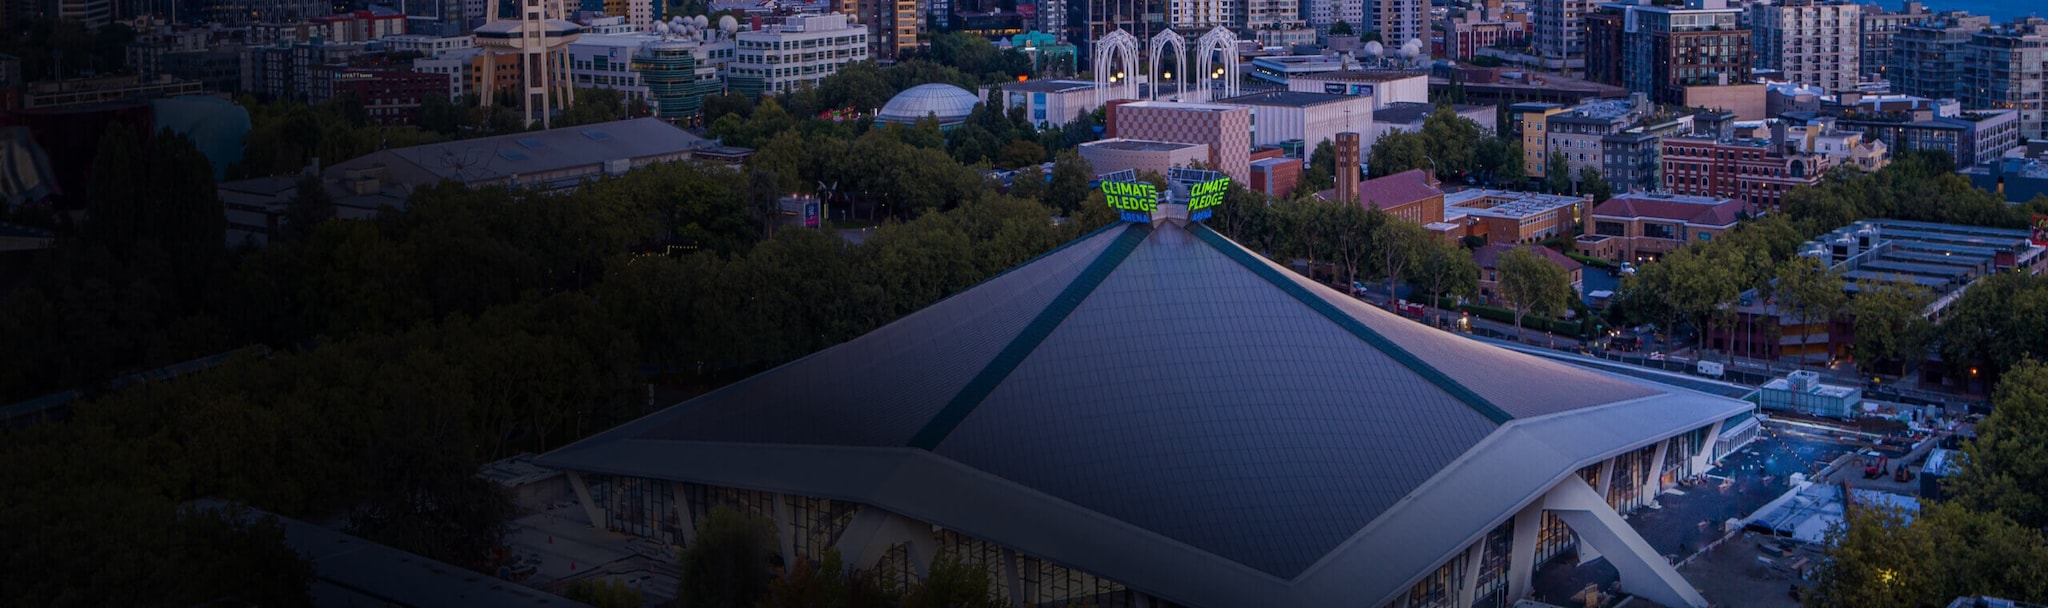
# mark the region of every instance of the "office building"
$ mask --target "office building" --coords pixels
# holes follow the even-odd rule
[[[1234,24],[1242,13],[1241,0],[1169,0],[1169,21],[1172,27],[1182,32],[1196,32],[1205,31],[1212,27]]]
[[[1707,604],[1618,514],[1642,508],[1678,481],[1707,472],[1722,428],[1752,410],[1749,403],[1564,365],[1433,330],[1302,277],[1199,224],[1188,224],[1168,203],[1148,223],[1111,226],[858,338],[541,456],[535,463],[566,472],[582,515],[595,527],[689,547],[696,525],[718,507],[768,517],[783,564],[816,559],[835,551],[848,566],[900,580],[919,577],[943,553],[986,570],[1003,605],[1262,607],[1508,605],[1532,595],[1533,572],[1551,560],[1598,553],[1618,570],[1621,590],[1664,606],[1696,608]]]
[[[1513,122],[1512,131],[1522,142],[1524,177],[1541,177],[1545,174],[1543,169],[1548,149],[1546,128],[1548,116],[1570,111],[1568,107],[1560,104],[1541,102],[1516,103],[1509,107],[1509,118]]]
[[[869,59],[869,30],[865,26],[849,23],[843,14],[792,16],[781,25],[767,26],[760,30],[743,30],[735,34],[736,55],[727,67],[729,86],[733,91],[751,96],[774,95],[816,84],[848,64]]]
[[[1421,71],[1383,70],[1330,70],[1294,73],[1285,77],[1284,82],[1290,91],[1350,95],[1371,97],[1375,110],[1388,108],[1401,103],[1429,103],[1429,73]]]
[[[1543,130],[1544,144],[1540,149],[1544,159],[1538,166],[1547,165],[1552,154],[1562,154],[1572,179],[1577,182],[1581,172],[1587,169],[1602,173],[1607,166],[1603,141],[1608,136],[1621,134],[1656,114],[1657,110],[1646,94],[1636,93],[1627,99],[1603,99],[1576,105],[1567,111],[1549,114],[1543,118],[1545,125]],[[1538,167],[1536,175],[1544,175]]]
[[[1867,139],[1882,142],[1894,154],[1918,150],[1938,150],[1946,153],[1954,160],[1957,170],[1990,162],[2023,143],[2018,110],[1963,111],[1950,114],[1927,108],[1893,111],[1870,110],[1870,106],[1856,106],[1860,111],[1852,113],[1836,113],[1823,117],[1800,113],[1789,113],[1784,116],[1795,123],[1829,117],[1837,129],[1860,133]]]
[[[1821,86],[1831,92],[1854,91],[1861,80],[1861,5],[1830,2],[1822,0],[1782,0],[1776,4],[1753,4],[1748,8],[1757,67],[1775,70],[1787,81]]]
[[[1370,132],[1373,127],[1374,114],[1371,98],[1357,96],[1286,91],[1267,91],[1217,100],[1218,104],[1240,106],[1249,109],[1251,114],[1251,145],[1256,146],[1284,146],[1289,142],[1304,151],[1301,157],[1304,161],[1312,161],[1314,147],[1322,141],[1331,139],[1341,132]]]
[[[1471,60],[1480,49],[1502,44],[1512,44],[1528,40],[1530,26],[1527,14],[1523,12],[1507,12],[1500,0],[1484,0],[1465,10],[1461,17],[1445,19],[1445,52],[1449,59]]]
[[[1964,92],[1963,65],[1967,52],[1966,47],[1973,34],[1989,26],[1990,18],[1953,12],[1948,12],[1916,22],[1901,25],[1892,36],[1891,63],[1884,68],[1891,92],[1937,99],[1960,99]]]
[[[1828,157],[1789,152],[1769,140],[1696,137],[1671,137],[1663,140],[1664,190],[1676,194],[1731,198],[1742,201],[1750,214],[1777,210],[1784,194],[1794,187],[1816,185],[1832,165]]]
[[[1899,11],[1889,11],[1877,5],[1866,5],[1860,12],[1861,49],[1862,53],[1861,65],[1865,82],[1888,82],[1890,78],[1889,69],[1893,64],[1894,40],[1899,28],[1926,20],[1933,15],[1920,1],[1905,1]]]
[[[2048,112],[2048,65],[2048,19],[2029,18],[1974,33],[1965,48],[1960,100],[1970,109],[2015,110],[2018,114],[2020,137],[2029,139],[2048,138],[2048,129],[2044,129]]]
[[[1683,9],[1652,4],[1608,3],[1599,5],[1598,18],[1588,18],[1588,43],[1587,78],[1626,87],[1631,91],[1648,94],[1655,103],[1682,104],[1688,87],[1747,83],[1751,69],[1750,33],[1741,26],[1741,8],[1727,8],[1725,0],[1692,0]]]
[[[1463,227],[1460,236],[1480,237],[1489,243],[1530,244],[1555,236],[1571,234],[1576,222],[1590,202],[1590,196],[1556,195],[1496,189],[1470,188],[1446,194],[1443,221]]]
[[[1260,46],[1278,46],[1287,47],[1297,44],[1313,44],[1316,39],[1316,31],[1310,28],[1302,13],[1303,4],[1298,0],[1243,0],[1245,7],[1243,28],[1252,30]]]
[[[1027,119],[1040,128],[1058,127],[1074,120],[1094,109],[1094,83],[1089,81],[1069,80],[1031,80],[1001,85],[1009,107],[1020,107],[1024,109]]]

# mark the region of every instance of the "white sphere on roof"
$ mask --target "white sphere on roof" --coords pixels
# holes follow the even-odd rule
[[[1402,45],[1400,49],[1400,55],[1404,58],[1414,58],[1420,55],[1422,48],[1422,44],[1420,40],[1416,39],[1411,39]]]
[[[719,29],[728,33],[735,32],[738,28],[738,22],[732,15],[725,15],[720,18],[719,23]]]
[[[1384,45],[1378,41],[1367,41],[1363,47],[1363,53],[1368,57],[1377,58],[1383,56],[1385,52]]]
[[[694,16],[693,22],[695,27],[702,28],[707,27],[709,23],[707,16],[703,15]]]
[[[939,83],[930,83],[909,88],[889,100],[880,111],[878,118],[881,122],[912,125],[928,116],[935,116],[942,126],[956,125],[964,122],[980,99],[977,95],[954,85]]]

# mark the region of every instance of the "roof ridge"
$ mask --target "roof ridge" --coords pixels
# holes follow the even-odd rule
[[[909,447],[933,451],[954,430],[1062,323],[1153,231],[1145,224],[1126,224],[1123,232],[1080,273],[1028,324],[959,391],[908,443]]]
[[[1489,400],[1423,361],[1417,356],[1357,319],[1350,316],[1279,273],[1279,271],[1255,258],[1253,254],[1204,225],[1198,224],[1191,231],[1201,240],[1317,312],[1447,393],[1497,425],[1506,423],[1515,418]]]

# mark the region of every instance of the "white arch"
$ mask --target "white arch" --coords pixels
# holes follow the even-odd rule
[[[1157,99],[1162,84],[1160,80],[1162,55],[1168,45],[1173,47],[1176,68],[1184,72],[1181,79],[1176,81],[1179,88],[1176,97],[1184,97],[1186,89],[1187,52],[1185,38],[1168,27],[1151,38],[1148,55],[1149,70],[1147,74],[1151,89],[1151,98]]]
[[[1095,75],[1095,101],[1098,108],[1110,100],[1110,88],[1117,70],[1123,70],[1127,76],[1121,79],[1126,93],[1113,99],[1138,99],[1135,83],[1138,41],[1135,36],[1120,28],[1096,40],[1094,44],[1094,59],[1092,65]]]
[[[1231,97],[1239,94],[1241,83],[1241,62],[1235,34],[1228,29],[1218,26],[1203,34],[1198,40],[1196,45],[1197,77],[1201,79],[1197,87],[1205,89],[1213,88],[1215,79],[1213,62],[1212,51],[1222,55],[1224,75],[1224,97]]]

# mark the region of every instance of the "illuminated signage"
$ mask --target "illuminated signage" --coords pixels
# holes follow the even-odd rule
[[[2048,247],[2048,215],[2032,215],[2032,231],[2031,240],[2034,245]]]
[[[1211,213],[1211,208],[1219,205],[1223,202],[1230,180],[1227,176],[1195,184],[1189,189],[1188,208],[1190,215],[1190,221],[1197,221],[1208,218]]]
[[[1154,184],[1147,182],[1129,182],[1104,180],[1100,186],[1109,207],[1120,211],[1126,221],[1149,223],[1153,212],[1157,209],[1158,203],[1157,189]]]

